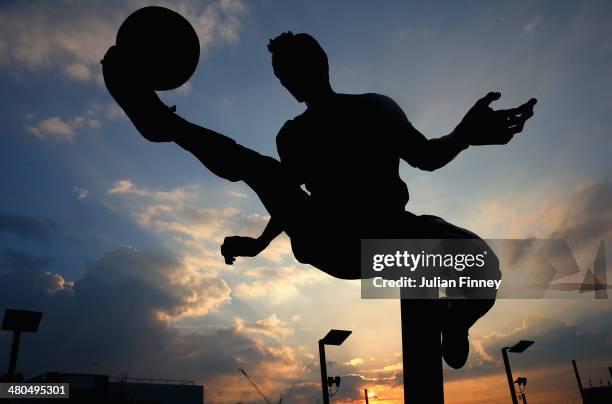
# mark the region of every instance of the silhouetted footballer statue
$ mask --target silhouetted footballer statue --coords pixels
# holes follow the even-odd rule
[[[152,142],[174,142],[194,155],[213,173],[230,181],[243,181],[256,192],[272,218],[259,238],[228,236],[220,249],[228,265],[239,256],[256,256],[283,231],[289,236],[294,256],[299,262],[312,265],[337,278],[360,279],[360,239],[368,237],[404,238],[473,239],[476,251],[491,250],[477,235],[434,216],[418,216],[404,210],[409,198],[407,187],[399,175],[400,158],[419,169],[430,171],[443,167],[471,145],[505,144],[521,131],[527,119],[533,115],[534,99],[517,108],[495,111],[488,105],[501,97],[493,91],[477,101],[450,135],[429,140],[411,125],[400,107],[389,97],[373,93],[352,95],[334,92],[329,81],[329,68],[326,53],[311,35],[287,32],[270,41],[268,46],[275,75],[296,100],[307,105],[305,112],[285,123],[276,138],[280,161],[243,147],[230,138],[187,121],[163,104],[154,91],[139,82],[140,72],[134,70],[116,47],[111,47],[103,59],[103,73],[108,90],[144,137]],[[469,348],[468,329],[494,305],[495,294],[486,299],[447,300],[445,318],[441,319],[443,356],[448,365],[457,368],[464,366]],[[486,268],[488,279],[500,279],[498,261]],[[455,291],[468,296],[470,291]]]

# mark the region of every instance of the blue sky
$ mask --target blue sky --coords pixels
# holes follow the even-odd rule
[[[236,390],[212,393],[218,403],[247,389],[231,367],[236,364],[283,373],[280,383],[268,383],[267,388],[301,395],[316,379],[315,342],[327,328],[346,326],[356,331],[337,363],[339,373],[356,375],[353,386],[363,386],[365,377],[377,377],[381,396],[391,397],[397,386],[383,381],[397,373],[398,325],[384,318],[398,318],[397,302],[360,301],[358,284],[334,280],[292,259],[286,238],[279,239],[263,257],[226,267],[217,251],[224,235],[255,234],[265,226],[266,212],[247,186],[220,181],[174,144],[151,144],[137,134],[101,85],[99,59],[113,42],[117,27],[130,12],[150,2],[7,2],[0,5],[0,169],[4,173],[0,185],[0,279],[13,288],[0,297],[0,308],[17,304],[50,311],[74,303],[58,302],[63,293],[97,314],[101,304],[87,299],[84,291],[107,293],[130,284],[137,301],[134,314],[155,313],[148,325],[169,352],[186,338],[201,338],[224,355],[209,359],[207,370],[167,362],[166,370],[208,383],[223,377],[236,382]],[[227,135],[263,153],[276,156],[274,137],[284,122],[305,109],[284,90],[273,75],[266,47],[268,39],[288,30],[313,34],[328,52],[332,85],[342,93],[377,92],[393,97],[416,127],[430,138],[450,132],[475,100],[493,89],[503,93],[495,107],[509,107],[537,97],[536,115],[508,146],[471,148],[441,170],[429,174],[402,164],[401,173],[410,190],[409,211],[436,214],[486,237],[612,237],[612,79],[612,5],[605,1],[546,1],[384,2],[218,1],[160,2],[184,14],[197,29],[203,50],[199,67],[187,86],[161,95],[186,118]],[[580,345],[579,333],[590,332],[610,359],[610,304],[606,302],[540,302],[530,303],[531,315],[555,323],[545,326],[502,301],[472,332],[479,345],[473,345],[469,371],[449,374],[447,391],[462,391],[461,380],[484,381],[500,376],[499,363],[486,355],[502,339],[528,329],[545,339],[555,332],[568,333],[567,340]],[[102,370],[114,374],[128,369],[146,377],[147,368],[126,357],[105,353],[109,358]],[[228,333],[250,352],[242,356],[230,347],[217,349],[208,339],[215,333]],[[29,372],[49,370],[54,364],[24,356]],[[105,350],[86,359],[68,361],[76,371],[85,371]],[[352,309],[341,316],[317,310],[323,304]],[[528,365],[541,371],[542,388],[551,388],[542,366]],[[6,337],[0,337],[0,363],[6,356]],[[127,270],[126,261],[151,271]],[[584,357],[598,366],[595,352]],[[73,342],[87,353],[87,342]],[[84,320],[75,314],[74,326]]]

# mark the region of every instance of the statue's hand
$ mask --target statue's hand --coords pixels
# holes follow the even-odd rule
[[[490,106],[491,102],[499,99],[502,95],[497,92],[490,92],[484,97],[478,100],[474,106],[469,110],[458,126],[456,130],[465,143],[471,145],[483,145],[506,144],[512,139],[514,135],[522,131],[525,123],[533,114],[533,108],[537,101],[534,97],[526,103],[518,107],[506,110],[493,110]]]
[[[160,123],[167,121],[164,114],[171,114],[175,112],[175,107],[167,108],[160,100],[156,93],[143,82],[142,72],[138,72],[134,63],[130,61],[130,57],[122,52],[121,48],[111,45],[101,62],[102,66],[104,82],[109,92],[119,105],[133,121],[141,135],[151,142],[167,142],[173,140],[171,136],[175,131]]]
[[[225,264],[232,265],[236,258],[240,256],[245,257],[253,257],[257,255],[267,247],[266,243],[256,238],[237,236],[231,236],[225,238],[221,248],[221,254],[225,257]]]
[[[116,46],[111,46],[106,53],[101,62],[103,74],[104,82],[111,95],[119,102],[123,96],[138,89],[141,85],[138,74],[136,73],[132,63],[129,62],[129,58],[121,52],[120,48]]]

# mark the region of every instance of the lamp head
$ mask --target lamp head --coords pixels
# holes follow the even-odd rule
[[[37,332],[40,322],[42,316],[42,312],[11,309],[6,309],[1,327],[2,330],[9,331],[29,332],[33,333]]]
[[[517,353],[522,353],[532,345],[533,345],[534,341],[526,340],[521,340],[516,344],[509,349],[510,352]]]
[[[319,341],[325,345],[336,345],[336,346],[340,345],[351,335],[352,331],[346,330],[339,330],[331,329],[328,333],[324,338]]]

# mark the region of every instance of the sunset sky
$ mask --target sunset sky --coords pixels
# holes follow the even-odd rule
[[[285,235],[276,240],[260,257],[225,265],[218,249],[226,235],[258,235],[269,217],[253,192],[243,184],[220,180],[175,144],[153,144],[140,137],[103,87],[99,62],[124,18],[142,5],[163,5],[181,12],[195,27],[203,50],[198,69],[186,86],[160,95],[185,118],[225,134],[262,153],[277,157],[274,138],[285,121],[304,111],[273,75],[266,41],[284,31],[309,32],[328,52],[332,86],[341,93],[377,92],[395,98],[414,126],[430,138],[449,133],[476,100],[493,89],[503,94],[493,107],[507,108],[537,97],[535,113],[522,134],[506,146],[471,147],[447,166],[435,172],[422,172],[402,162],[401,175],[410,188],[408,211],[438,215],[485,238],[582,238],[612,240],[612,3],[608,1],[482,1],[415,2],[224,0],[202,1],[2,1],[0,7],[0,310],[10,307],[45,311],[38,335],[24,335],[19,367],[27,377],[50,371],[61,371],[193,380],[205,386],[207,403],[257,403],[260,399],[237,369],[244,368],[271,398],[289,403],[314,403],[320,396],[317,342],[331,327],[354,331],[344,345],[328,349],[329,374],[343,376],[336,402],[362,403],[364,387],[372,393],[370,403],[402,403],[399,301],[360,299],[360,282],[338,280],[294,260]],[[472,328],[469,363],[462,370],[445,369],[446,403],[509,403],[500,349],[525,338],[537,341],[526,353],[511,357],[515,375],[527,376],[529,403],[579,403],[579,396],[570,360],[577,359],[585,384],[610,381],[606,366],[612,366],[612,305],[609,300],[506,300],[499,300],[489,314]],[[0,332],[0,370],[8,360],[9,334]],[[578,262],[582,269],[592,265],[594,248]]]

